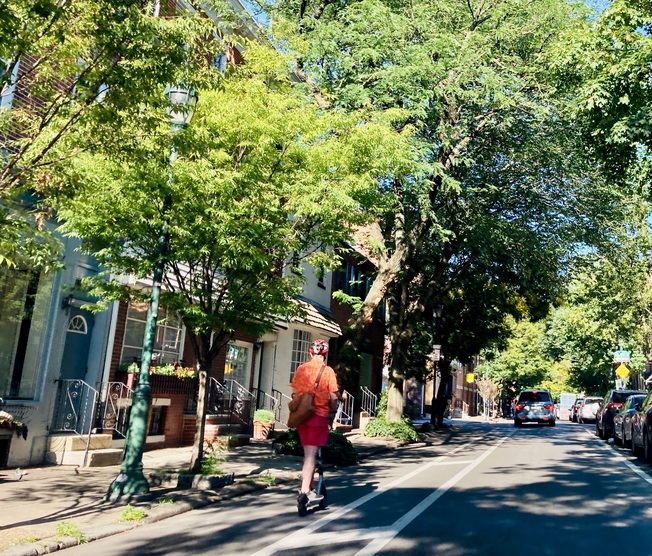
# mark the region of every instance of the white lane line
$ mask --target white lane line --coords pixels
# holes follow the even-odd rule
[[[487,450],[478,458],[472,463],[458,473],[412,509],[400,518],[386,531],[377,536],[372,542],[363,549],[357,552],[355,556],[373,556],[376,554],[408,525],[425,511],[444,494],[478,466],[488,457],[514,433],[504,437],[496,444]]]
[[[652,485],[652,478],[644,471],[634,464],[629,461],[623,453],[619,450],[615,446],[608,443],[600,444],[603,448],[611,451],[618,455],[621,459],[624,464],[632,471],[649,484]],[[588,430],[586,431],[591,437],[595,437],[593,433],[589,433]]]
[[[369,538],[376,538],[380,535],[386,535],[388,531],[393,531],[396,524],[389,527],[378,527],[331,533],[315,534],[319,529],[396,486],[433,467],[458,463],[443,460],[468,447],[480,438],[476,438],[471,441],[451,450],[447,455],[417,468],[406,475],[401,476],[390,482],[380,486],[374,491],[327,515],[303,528],[256,552],[251,556],[270,556],[279,551],[311,546],[338,543]],[[509,437],[504,437],[493,447],[489,449],[490,453]],[[470,460],[473,467],[479,460]],[[466,464],[468,460],[459,463]],[[484,454],[480,460],[484,459]]]

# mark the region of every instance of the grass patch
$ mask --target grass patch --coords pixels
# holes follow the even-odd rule
[[[270,474],[265,474],[257,477],[255,481],[260,482],[267,484],[269,486],[276,486],[276,484],[277,478]]]
[[[146,515],[145,510],[141,508],[137,508],[130,505],[126,505],[123,509],[121,513],[119,521],[123,522],[136,521],[142,521]]]
[[[55,531],[56,535],[62,537],[69,537],[74,538],[81,544],[86,542],[86,537],[76,524],[70,521],[65,520],[58,522],[57,521]]]
[[[161,498],[157,500],[156,503],[160,505],[164,505],[173,504],[174,502],[174,500],[170,498]]]

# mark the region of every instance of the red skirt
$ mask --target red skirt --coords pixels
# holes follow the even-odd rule
[[[302,446],[323,446],[327,443],[329,431],[329,421],[327,417],[322,417],[315,414],[306,421],[297,427]]]

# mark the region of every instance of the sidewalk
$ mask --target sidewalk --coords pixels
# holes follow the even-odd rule
[[[150,493],[130,502],[132,506],[142,508],[147,516],[141,521],[119,521],[126,503],[111,503],[104,499],[110,483],[119,474],[119,466],[96,468],[79,468],[75,466],[52,466],[0,471],[0,500],[2,504],[0,515],[0,555],[22,556],[42,554],[78,544],[79,539],[63,537],[61,530],[67,528],[68,534],[83,535],[85,541],[94,540],[213,503],[267,487],[269,483],[265,476],[275,477],[276,482],[298,481],[303,458],[273,454],[270,442],[241,446],[225,453],[226,462],[221,466],[227,473],[234,473],[236,482],[217,491],[177,490],[152,486]],[[191,457],[191,447],[181,447],[144,452],[143,463],[145,476],[156,470],[188,467]],[[399,446],[397,440],[367,438],[355,431],[347,436],[354,444],[363,459]]]

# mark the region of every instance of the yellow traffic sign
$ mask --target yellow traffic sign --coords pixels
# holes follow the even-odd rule
[[[629,376],[630,371],[628,367],[624,364],[622,363],[616,368],[615,372],[618,377],[622,379],[623,379]]]

